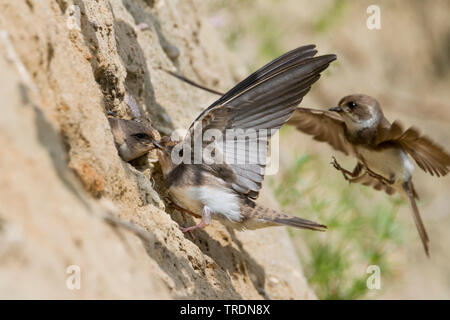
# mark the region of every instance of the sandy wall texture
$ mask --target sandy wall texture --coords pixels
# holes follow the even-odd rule
[[[306,299],[316,298],[308,288],[293,247],[284,228],[236,233],[215,222],[207,230],[196,232],[195,240],[179,231],[178,224],[191,224],[195,221],[165,206],[157,164],[145,158],[132,166],[118,157],[107,119],[108,110],[125,119],[133,118],[132,106],[164,134],[186,126],[215,97],[173,79],[163,70],[176,70],[209,86],[228,87],[237,80],[230,57],[207,21],[202,19],[203,1],[101,0],[5,0],[0,2],[0,89],[1,105],[0,132],[0,298],[159,298]],[[67,288],[67,267],[77,265],[81,273],[81,288],[72,290]],[[134,232],[105,222],[103,217],[111,213],[142,228]],[[259,201],[273,206],[269,195],[263,193]]]

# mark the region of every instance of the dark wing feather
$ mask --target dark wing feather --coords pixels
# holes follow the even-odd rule
[[[295,49],[282,55],[259,69],[240,82],[212,104],[199,115],[196,119],[197,122],[203,115],[216,106],[226,104],[224,103],[239,94],[243,91],[271,76],[275,73],[281,70],[308,58],[312,57],[318,52],[315,49],[315,45],[307,45]]]
[[[288,125],[292,125],[305,134],[312,135],[315,140],[322,142],[326,142],[336,150],[340,151],[347,155],[351,152],[351,145],[346,138],[345,133],[345,124],[340,115],[334,112],[302,108],[297,108],[292,116],[287,123]]]
[[[190,128],[189,138],[194,138],[197,126],[201,125],[201,135],[209,129],[219,129],[223,135],[223,141],[216,141],[218,149],[222,152],[225,160],[235,174],[234,178],[229,182],[236,191],[249,197],[257,198],[264,176],[268,141],[273,134],[288,120],[303,97],[309,90],[312,84],[318,80],[321,72],[328,67],[329,63],[336,59],[336,55],[327,55],[316,57],[310,57],[316,52],[309,46],[294,50],[292,54],[282,56],[264,67],[253,77],[249,77],[232,89],[200,115]],[[236,129],[242,129],[242,135],[228,137],[226,134],[228,129],[233,129],[236,134]],[[258,132],[254,135],[248,135],[251,129],[267,129],[267,135],[262,135]],[[244,138],[248,143],[243,144],[235,144]],[[258,145],[256,149],[250,148],[249,145]]]
[[[422,170],[436,176],[444,176],[449,172],[450,162],[450,155],[441,147],[435,144],[432,140],[425,136],[421,136],[417,128],[412,127],[404,131],[398,122],[394,122],[390,127],[380,131],[380,139],[378,139],[377,144],[388,143],[394,142],[400,144],[404,149],[415,161]]]

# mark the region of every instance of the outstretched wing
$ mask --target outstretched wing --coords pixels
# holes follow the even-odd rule
[[[271,62],[237,85],[205,110],[190,127],[190,131],[187,137],[190,141],[201,138],[211,129],[219,131],[222,135],[221,139],[214,138],[217,149],[223,156],[225,162],[234,172],[234,177],[227,180],[236,191],[252,198],[257,198],[264,177],[268,143],[270,138],[290,117],[298,104],[309,90],[312,84],[318,80],[321,72],[328,67],[329,63],[336,59],[336,55],[328,55],[313,57],[316,52],[313,46],[305,46],[292,51]],[[200,145],[204,148],[211,142],[201,139]],[[217,164],[213,163],[211,167]]]
[[[404,149],[415,161],[422,170],[436,176],[444,176],[449,172],[450,162],[450,155],[441,147],[435,144],[432,140],[425,136],[420,135],[419,130],[416,128],[412,127],[404,131],[400,123],[396,121],[390,126],[380,131],[377,144],[390,143],[394,142],[400,144]]]
[[[237,96],[247,89],[280,71],[284,68],[288,68],[289,66],[313,57],[318,52],[315,49],[315,45],[307,45],[295,49],[288,52],[273,60],[256,71],[240,82],[212,104],[206,109],[195,119],[194,123],[201,118],[214,107],[220,105],[224,105],[229,100]]]
[[[314,139],[321,142],[326,142],[336,150],[342,152],[347,155],[351,152],[352,148],[345,136],[345,124],[341,116],[334,112],[297,107],[287,124],[296,127],[296,129],[306,134],[313,136]]]

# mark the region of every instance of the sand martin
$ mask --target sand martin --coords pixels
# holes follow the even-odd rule
[[[337,56],[333,55],[314,56],[317,52],[313,44],[292,50],[259,69],[230,90],[201,113],[192,124],[182,142],[173,141],[168,137],[157,140],[147,133],[145,138],[150,138],[152,143],[145,142],[147,151],[156,148],[169,196],[174,203],[184,211],[203,218],[199,224],[181,229],[185,232],[209,225],[212,217],[237,229],[255,229],[268,226],[285,225],[314,230],[325,230],[325,226],[311,221],[292,216],[258,205],[254,201],[258,196],[265,173],[268,142],[273,134],[291,117],[297,106],[315,82],[319,79],[320,75]],[[200,139],[200,163],[195,163],[195,142]],[[190,154],[181,154],[183,161],[174,161],[174,156],[180,157],[180,149],[185,153],[185,146],[190,147]],[[140,129],[127,129],[129,135],[139,139]],[[214,144],[213,151],[208,153],[212,158],[204,159],[205,149]],[[238,144],[239,140],[245,137],[248,143]],[[212,132],[216,134],[206,140],[205,135]],[[256,131],[256,135],[247,136],[249,130]],[[229,131],[245,133],[229,135]],[[216,138],[219,132],[221,139]]]
[[[292,125],[302,132],[313,136],[315,140],[328,143],[336,150],[355,157],[358,161],[356,167],[351,171],[343,169],[334,158],[333,164],[336,169],[340,170],[348,181],[361,183],[379,190],[384,190],[391,195],[397,191],[408,199],[412,209],[414,220],[427,255],[429,256],[429,239],[420,215],[416,202],[418,196],[413,185],[412,178],[414,167],[410,157],[415,161],[420,168],[431,175],[444,176],[449,172],[450,160],[450,155],[426,136],[421,135],[418,129],[413,127],[406,130],[396,121],[391,124],[384,116],[378,101],[370,96],[359,94],[353,94],[342,98],[337,106],[326,111],[303,108],[297,108],[287,124]]]

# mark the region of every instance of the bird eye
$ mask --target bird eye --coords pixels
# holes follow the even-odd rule
[[[351,101],[347,103],[347,106],[351,109],[353,110],[357,105],[355,102]]]
[[[142,133],[137,133],[139,134],[134,134],[133,136],[140,140],[151,140],[150,136],[148,134]]]

